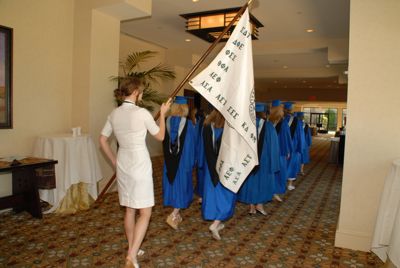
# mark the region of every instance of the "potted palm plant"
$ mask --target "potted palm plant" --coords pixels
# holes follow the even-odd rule
[[[140,65],[150,59],[156,56],[159,52],[147,50],[146,51],[134,52],[128,55],[126,59],[120,65],[122,69],[122,76],[112,77],[113,80],[117,80],[118,83],[127,77],[136,77],[141,78],[145,87],[143,93],[142,101],[138,105],[147,109],[150,111],[154,111],[154,103],[159,105],[166,100],[167,96],[166,96],[154,88],[158,84],[162,81],[175,79],[175,72],[168,66],[160,63],[151,68],[147,70],[143,70]],[[116,99],[118,107],[122,102],[124,100]]]

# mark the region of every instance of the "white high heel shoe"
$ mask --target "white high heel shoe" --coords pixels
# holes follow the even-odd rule
[[[124,268],[140,268],[140,267],[137,261],[133,262],[131,258],[129,256],[125,258],[127,259],[126,260]]]

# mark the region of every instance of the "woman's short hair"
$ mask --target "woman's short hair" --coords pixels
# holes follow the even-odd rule
[[[144,89],[143,83],[141,79],[137,77],[128,77],[123,79],[120,83],[120,87],[114,90],[114,95],[117,100],[122,101],[127,97],[131,95],[135,90],[139,91],[139,93],[142,93]]]
[[[187,104],[181,104],[173,103],[170,108],[170,116],[174,116],[187,117],[189,112],[189,108]]]

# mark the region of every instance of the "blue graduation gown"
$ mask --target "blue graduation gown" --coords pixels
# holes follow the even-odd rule
[[[297,124],[296,124],[294,129],[293,130],[293,135],[291,132],[293,146],[288,163],[288,168],[287,170],[288,174],[288,178],[296,178],[299,171],[300,171],[301,153],[303,151],[305,144],[304,132],[303,128],[303,124],[301,120],[298,120],[296,117],[292,120],[297,120]],[[289,127],[290,129],[289,123],[290,119],[293,115],[287,115],[284,120]]]
[[[279,158],[280,170],[276,173],[275,177],[276,181],[275,186],[275,190],[277,194],[284,194],[286,191],[286,186],[288,177],[287,170],[287,161],[288,163],[287,157],[292,151],[293,146],[289,127],[287,123],[282,119],[275,127],[278,136],[279,146],[279,150],[280,154]]]
[[[176,173],[172,183],[168,179],[166,162],[164,160],[163,177],[162,181],[163,185],[163,202],[164,206],[170,206],[174,208],[187,208],[193,200],[193,193],[192,172],[195,160],[195,148],[194,137],[195,139],[194,126],[190,120],[186,120],[186,132],[183,144],[180,145],[181,155]],[[180,117],[171,117],[169,126],[170,130],[168,134],[171,140],[179,139],[178,130],[181,119]],[[163,142],[169,142],[168,140]],[[163,157],[166,157],[165,153]]]
[[[219,220],[224,221],[232,217],[234,212],[236,200],[236,194],[223,186],[219,181],[219,178],[215,186],[211,177],[210,172],[207,161],[204,161],[204,189],[202,205],[202,215],[205,220]],[[223,128],[213,128],[212,134],[215,140],[221,139]],[[206,128],[211,126],[205,126]],[[203,130],[203,136],[205,131]]]
[[[276,193],[275,186],[275,173],[279,171],[280,162],[279,161],[279,148],[278,137],[274,127],[271,122],[265,121],[261,127],[264,129],[262,148],[260,148],[260,143],[258,149],[262,151],[259,154],[259,166],[255,167],[241,187],[238,193],[238,200],[247,204],[261,204],[272,200],[273,195]],[[257,132],[262,133],[263,129]],[[261,119],[257,118],[257,122]]]
[[[310,148],[312,144],[312,138],[311,131],[308,125],[303,122],[305,139],[305,146],[301,154],[301,163],[304,164],[308,164],[310,161]]]

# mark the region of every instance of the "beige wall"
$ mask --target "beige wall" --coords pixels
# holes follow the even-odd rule
[[[0,24],[14,29],[13,59],[13,129],[5,130],[0,130],[0,156],[21,155],[27,155],[32,153],[34,140],[39,135],[68,131],[71,121],[72,56],[73,36],[73,1],[65,0],[61,1],[45,0],[36,1],[26,0],[0,0]],[[11,184],[10,175],[0,175],[0,196],[11,194]]]
[[[110,76],[118,74],[120,20],[109,15],[109,11],[117,16],[129,9],[139,16],[147,16],[151,13],[149,1],[129,2],[122,0],[101,0],[103,12],[94,9],[100,1],[62,0],[39,0],[35,1],[25,0],[0,0],[0,24],[14,28],[14,71],[13,75],[14,87],[14,129],[0,131],[0,156],[21,155],[31,155],[35,138],[40,135],[68,132],[72,126],[82,126],[84,132],[91,134],[96,144],[101,129],[109,112],[114,106],[112,94],[115,84],[109,80]],[[0,196],[9,195],[11,191],[11,179],[9,174],[1,174],[0,179]],[[101,156],[100,161],[104,176],[108,178],[113,171]],[[108,10],[107,4],[111,5]]]
[[[90,71],[91,39],[92,17],[91,15],[92,9],[90,1],[75,1],[73,19],[74,26],[73,41],[73,53],[72,86],[72,119],[71,126],[81,126],[83,132],[88,133],[89,129],[89,103]]]
[[[396,0],[377,1],[373,0],[351,0],[350,21],[349,84],[348,95],[348,117],[344,171],[340,215],[335,244],[337,246],[368,251],[370,248],[381,192],[392,161],[400,156],[400,131],[398,116],[400,112],[400,74],[400,36],[399,32],[400,18],[400,1]]]
[[[119,44],[120,28],[120,21],[117,19],[93,9],[92,14],[92,23],[90,39],[90,70],[88,94],[90,96],[88,100],[89,120],[89,133],[91,134],[98,149],[99,162],[102,169],[104,179],[99,182],[99,189],[102,189],[104,185],[112,175],[115,172],[102,155],[98,142],[98,138],[109,113],[115,106],[113,98],[113,91],[116,86],[116,82],[111,81],[109,77],[118,75]]]
[[[271,88],[259,87],[256,80],[255,82],[257,100],[258,99],[262,101],[277,99],[281,99],[297,101],[306,101],[310,99],[310,97],[315,97],[316,100],[320,102],[334,101],[339,102],[346,102],[347,98],[347,88],[336,88],[332,89],[322,88],[302,89],[294,88]]]

